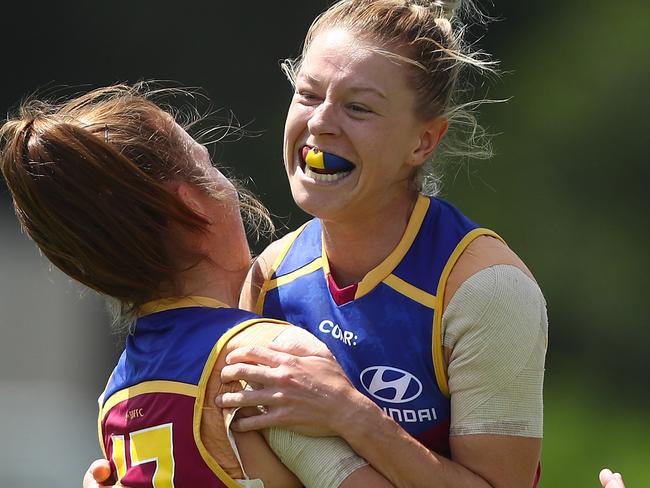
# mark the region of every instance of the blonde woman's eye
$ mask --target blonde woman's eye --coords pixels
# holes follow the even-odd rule
[[[362,105],[358,104],[350,104],[349,106],[350,110],[356,113],[362,114],[366,113],[370,113],[373,111],[368,108]]]
[[[297,93],[298,95],[301,99],[302,100],[307,103],[314,103],[318,102],[322,99],[312,92],[298,91]]]

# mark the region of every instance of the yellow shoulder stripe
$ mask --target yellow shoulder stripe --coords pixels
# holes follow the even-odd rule
[[[270,288],[272,280],[269,279],[275,272],[285,258],[293,243],[303,231],[309,222],[307,222],[291,233],[291,236],[282,250],[278,255],[273,263],[263,284],[255,306],[255,313],[262,315],[265,297]]]
[[[241,485],[231,478],[208,451],[201,438],[200,428],[207,385],[220,353],[226,344],[236,335],[245,329],[257,323],[268,323],[268,322],[285,324],[287,322],[263,318],[265,319],[253,319],[245,321],[232,328],[218,340],[217,344],[213,348],[204,367],[197,390],[198,392],[195,400],[193,426],[193,434],[196,445],[204,461],[221,481],[229,488],[241,488]]]
[[[472,241],[480,236],[491,236],[503,241],[501,237],[493,231],[485,228],[477,228],[466,234],[453,251],[442,272],[438,285],[436,296],[439,304],[444,303],[444,294],[448,278],[454,266],[461,255]],[[432,352],[434,363],[434,369],[438,385],[441,391],[445,396],[449,397],[449,390],[447,374],[444,364],[444,354],[442,340],[442,316],[444,311],[437,309],[434,315]]]
[[[101,409],[101,419],[115,406],[121,402],[139,395],[151,393],[170,393],[183,395],[193,397],[197,397],[198,389],[196,385],[173,381],[156,380],[154,381],[148,381],[126,388],[115,393],[108,398]]]
[[[300,277],[322,268],[323,264],[323,260],[319,257],[310,263],[305,266],[285,275],[279,277],[275,279],[268,281],[268,285],[267,292],[278,287],[285,285],[295,280]]]
[[[383,282],[398,292],[427,307],[433,309],[437,309],[437,298],[429,293],[416,287],[393,274],[392,274],[383,280]]]
[[[424,220],[430,204],[429,198],[419,194],[414,208],[404,233],[400,241],[393,251],[387,256],[385,260],[372,270],[359,282],[355,295],[356,300],[367,294],[371,291],[390,274],[391,274],[407,253],[416,237]]]
[[[139,316],[149,315],[150,314],[174,309],[196,307],[221,308],[229,308],[227,305],[213,298],[198,296],[189,296],[185,297],[181,297],[165,298],[151,301],[144,304],[140,309]]]

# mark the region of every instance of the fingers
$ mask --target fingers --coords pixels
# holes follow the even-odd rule
[[[261,390],[244,390],[236,392],[224,393],[215,397],[215,404],[219,407],[223,408],[246,407],[255,407],[259,405],[270,406],[282,405],[285,395],[282,391],[275,391],[267,389]]]
[[[606,468],[600,471],[599,476],[599,480],[601,483],[604,488],[611,479],[612,479],[613,475],[612,471]]]
[[[231,423],[231,430],[238,432],[245,432],[265,429],[278,426],[282,426],[284,418],[279,408],[276,410],[269,410],[268,413],[248,417],[238,418]]]
[[[100,482],[106,481],[111,475],[111,470],[109,461],[105,459],[101,459],[93,462],[90,467],[89,470],[92,474],[95,481]]]
[[[268,345],[268,348],[277,352],[281,352],[292,355],[304,357],[309,356],[317,356],[328,359],[333,359],[334,357],[324,344],[319,345],[323,347],[317,347],[313,344],[307,344],[299,342],[273,342]]]
[[[221,372],[221,380],[223,384],[243,380],[249,384],[254,388],[258,389],[267,386],[275,380],[276,372],[271,368],[264,366],[254,365],[243,363],[238,363],[224,366]]]
[[[111,471],[109,461],[105,459],[101,459],[93,462],[88,469],[83,480],[83,488],[95,488],[99,487],[101,483],[107,480],[111,475]]]
[[[82,487],[85,488],[96,488],[99,486],[97,482],[93,479],[93,475],[89,469],[85,474],[83,480]]]
[[[238,409],[236,415],[236,419],[249,417],[259,415],[261,414],[260,408],[256,406],[254,407],[243,407]]]
[[[599,479],[603,488],[625,488],[622,477],[620,473],[614,473],[606,468],[601,470],[599,474]]]
[[[243,346],[232,351],[226,356],[226,364],[243,363],[254,363],[272,367],[276,367],[291,358],[291,355],[272,350],[266,347],[258,346]]]

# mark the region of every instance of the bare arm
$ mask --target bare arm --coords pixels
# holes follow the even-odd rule
[[[503,466],[494,466],[487,475],[471,471],[470,466],[478,470],[485,465],[489,467],[489,459],[484,456],[486,450],[490,452],[490,458],[498,459],[523,449],[526,456],[537,459],[538,440],[533,440],[534,447],[527,448],[528,441],[517,438],[464,436],[462,444],[452,439],[452,460],[429,451],[380,410],[375,404],[349,385],[342,371],[337,374],[338,364],[328,359],[317,357],[297,357],[280,351],[260,348],[243,348],[235,351],[229,360],[248,361],[271,366],[273,378],[269,378],[267,366],[236,365],[230,370],[224,369],[225,377],[247,377],[266,386],[264,390],[225,395],[219,400],[227,404],[263,404],[271,406],[268,414],[239,420],[235,428],[251,430],[277,425],[293,428],[314,435],[339,435],[347,441],[351,447],[397,487],[430,487],[432,479],[441,487],[532,487],[532,473],[529,483],[510,483],[508,479],[490,482],[484,476],[512,475],[510,471],[504,472]],[[316,373],[328,378],[321,383],[313,380]],[[528,465],[524,465],[521,470],[535,472]],[[478,453],[480,462],[472,457]],[[305,392],[305,384],[312,390]]]
[[[241,404],[249,402],[271,406],[268,416],[243,419],[237,427],[246,430],[272,425],[282,425],[313,434],[341,436],[361,455],[397,486],[430,486],[433,479],[441,486],[486,487],[532,487],[542,439],[517,435],[487,435],[483,434],[455,435],[450,438],[452,461],[430,452],[416,441],[367,398],[352,388],[337,364],[327,358],[310,356],[301,358],[285,353],[292,350],[273,345],[274,351],[255,348],[235,351],[228,359],[228,363],[249,362],[224,368],[225,376],[231,378],[248,377],[264,385],[266,391],[255,392],[250,398],[225,396],[226,403]],[[505,247],[486,237],[481,244],[492,245],[491,258],[493,262],[509,264],[524,268],[526,274],[530,274],[518,258]],[[469,256],[470,268],[482,265],[480,252]],[[462,273],[455,273],[458,283],[463,283]],[[270,366],[260,369],[255,364]]]

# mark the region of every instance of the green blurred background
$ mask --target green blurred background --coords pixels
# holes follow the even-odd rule
[[[506,74],[488,88],[490,97],[511,99],[506,103],[484,107],[482,121],[496,135],[494,160],[448,168],[442,193],[475,220],[498,231],[530,266],[546,294],[551,322],[545,394],[545,429],[542,487],[596,487],[598,470],[606,465],[623,472],[630,488],[650,486],[650,423],[647,419],[650,384],[646,348],[650,341],[650,323],[644,308],[650,269],[647,250],[650,170],[647,151],[650,67],[648,36],[649,3],[638,0],[613,3],[607,0],[526,2],[511,0],[483,6],[488,13],[502,18],[485,32],[474,30],[482,48],[500,58]],[[307,26],[327,2],[179,2],[157,1],[22,2],[3,7],[3,35],[0,107],[6,111],[22,97],[40,87],[68,85],[85,89],[114,82],[162,79],[205,88],[215,106],[229,108],[258,136],[216,147],[214,158],[250,182],[287,231],[306,219],[294,208],[282,170],[281,149],[283,119],[291,92],[278,67],[279,59],[297,54]],[[48,266],[16,226],[6,189],[0,185],[0,429],[11,442],[0,448],[0,487],[76,486],[87,463],[98,455],[94,430],[95,401],[121,347],[110,330],[100,299],[84,292]]]

